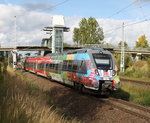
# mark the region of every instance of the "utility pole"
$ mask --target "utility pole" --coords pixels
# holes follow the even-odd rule
[[[124,72],[124,48],[125,50],[124,43],[124,21],[122,24],[122,36],[121,49],[121,57],[120,68],[120,72]]]
[[[14,31],[15,35],[15,43],[17,43],[17,27],[16,20],[16,16],[14,16],[14,22],[15,20],[14,24],[15,28],[15,33]]]

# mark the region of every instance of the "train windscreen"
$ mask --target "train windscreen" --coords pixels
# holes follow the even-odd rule
[[[105,70],[112,69],[112,59],[111,55],[107,54],[93,54],[93,57],[95,62],[98,69],[104,69]]]

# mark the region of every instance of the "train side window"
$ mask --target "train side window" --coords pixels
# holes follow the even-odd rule
[[[52,69],[56,68],[55,67],[55,64],[52,64]]]
[[[49,68],[49,64],[47,62],[46,66],[46,70],[47,72]]]
[[[81,61],[81,64],[79,66],[79,71],[77,72],[84,74],[88,73],[87,72],[86,66],[86,62],[85,61]]]
[[[40,63],[40,71],[42,67],[42,63]]]
[[[39,65],[39,69],[41,70],[41,62]]]
[[[53,69],[53,64],[50,64],[49,68],[52,69]]]
[[[33,67],[35,70],[35,63],[33,63]]]
[[[52,65],[52,64],[50,62],[49,67],[50,70]]]
[[[46,69],[45,68],[45,63],[42,63],[42,70]]]
[[[42,70],[42,63],[40,63],[40,70]]]
[[[63,65],[61,61],[58,65],[58,70],[62,71],[60,70],[62,70],[62,65]]]
[[[39,65],[39,69],[41,70],[41,62]]]
[[[38,62],[37,68],[40,69],[40,64]]]
[[[72,61],[70,61],[72,60],[68,61],[68,71],[72,71]]]
[[[55,64],[55,70],[58,70],[58,64]]]
[[[77,62],[77,68],[79,68],[75,71],[78,73],[81,73],[82,70],[81,65],[82,62],[79,60]]]
[[[40,70],[42,70],[43,66],[42,62],[41,64],[40,62]]]
[[[63,71],[67,70],[67,60],[64,60],[63,63],[62,70],[65,70]]]
[[[50,69],[52,69],[53,65],[54,64],[50,64]]]
[[[34,68],[34,63],[32,63],[32,68]]]
[[[82,72],[83,74],[87,74],[86,63],[85,61],[82,61],[81,68],[82,68]]]
[[[39,64],[37,62],[37,69],[39,69]]]
[[[77,72],[78,66],[78,61],[76,59],[74,62],[73,60],[73,65],[72,70],[73,72]]]
[[[48,71],[50,70],[50,64],[48,64],[47,72]]]
[[[37,69],[39,69],[39,62],[37,65]]]

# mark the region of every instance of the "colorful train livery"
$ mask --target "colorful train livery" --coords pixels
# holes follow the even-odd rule
[[[39,75],[44,76],[53,80],[55,80],[65,84],[77,87],[83,88],[87,88],[88,90],[92,90],[96,91],[101,94],[105,94],[105,93],[113,91],[117,89],[120,83],[119,77],[118,76],[117,69],[113,55],[108,51],[105,50],[101,48],[97,48],[99,49],[82,49],[71,51],[64,53],[60,53],[50,54],[46,56],[41,57],[29,58],[25,60],[25,67],[24,65],[25,70],[30,71]]]

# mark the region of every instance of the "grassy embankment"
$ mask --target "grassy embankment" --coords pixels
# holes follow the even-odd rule
[[[129,78],[135,80],[147,81],[150,82],[150,59],[146,61],[138,61],[136,62],[131,66],[126,69],[125,72],[120,74],[120,77],[125,78]]]
[[[132,103],[140,104],[146,106],[150,106],[150,87],[148,86],[149,87],[143,86],[137,86],[133,84],[129,83],[121,83],[121,85],[119,89],[113,96],[117,98],[123,99],[127,101],[134,102]]]
[[[7,72],[6,71],[6,66],[5,68],[1,62],[0,64],[0,123],[70,123],[70,122],[74,123],[79,122],[74,119],[70,120],[69,120],[63,116],[63,114],[57,110],[57,108],[54,109],[53,107],[54,106],[47,103],[50,99],[49,100],[50,97],[43,92],[44,91],[37,86],[39,85],[34,84],[29,81],[28,82],[24,81],[26,79],[22,77],[24,76],[17,75],[15,72],[15,75],[10,74]]]
[[[121,83],[121,85],[118,91],[115,96],[115,97],[127,100],[132,102],[135,103],[147,106],[150,106],[150,87],[148,86],[141,85],[141,86],[129,83]],[[121,74],[121,77],[124,78],[129,78],[134,80],[138,80],[150,82],[150,60],[146,61],[139,61],[134,63],[132,67],[131,65],[125,72],[126,73]]]

